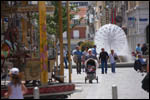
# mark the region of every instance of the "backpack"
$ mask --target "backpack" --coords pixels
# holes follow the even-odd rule
[[[147,74],[143,80],[142,81],[142,89],[143,89],[148,92],[149,92],[149,73],[147,73]]]

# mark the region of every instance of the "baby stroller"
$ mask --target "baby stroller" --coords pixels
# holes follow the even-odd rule
[[[93,79],[97,80],[97,84],[98,82],[98,76],[96,76],[96,67],[98,67],[98,63],[97,60],[93,59],[94,58],[90,58],[86,60],[85,63],[85,71],[87,75],[85,78],[85,84],[87,79],[88,81],[89,79],[89,83],[92,83],[92,80],[95,80]]]

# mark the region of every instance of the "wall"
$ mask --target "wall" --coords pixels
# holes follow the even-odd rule
[[[86,38],[86,27],[78,27],[74,28],[74,30],[78,30],[79,32],[79,38],[82,39],[82,38]],[[73,39],[74,38],[73,35],[73,29],[71,32],[71,38]]]
[[[130,10],[127,14],[127,18],[130,17],[135,17],[136,19],[133,25],[133,27],[129,26],[131,25],[129,22],[128,27],[128,39],[129,45],[133,52],[133,50],[135,50],[137,43],[144,44],[142,43],[146,43],[146,28],[149,23],[149,6],[146,6],[142,5],[140,6],[136,6],[135,8]],[[142,20],[142,21],[140,20],[141,18]],[[146,19],[148,20],[143,20]]]

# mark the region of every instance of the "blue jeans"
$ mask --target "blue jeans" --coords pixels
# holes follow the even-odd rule
[[[112,73],[116,73],[115,72],[116,63],[111,63],[111,67]]]
[[[104,67],[105,69],[105,73],[107,73],[107,61],[101,61],[102,73],[104,73]]]
[[[68,68],[67,63],[67,59],[68,58],[64,57],[65,67]]]

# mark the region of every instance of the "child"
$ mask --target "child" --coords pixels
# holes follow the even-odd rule
[[[21,83],[21,79],[19,75],[19,69],[17,68],[12,68],[10,71],[10,76],[11,80],[9,84],[8,82],[8,91],[9,92],[5,93],[5,97],[11,99],[23,99],[23,94],[27,93],[27,89],[24,85],[24,84]]]

